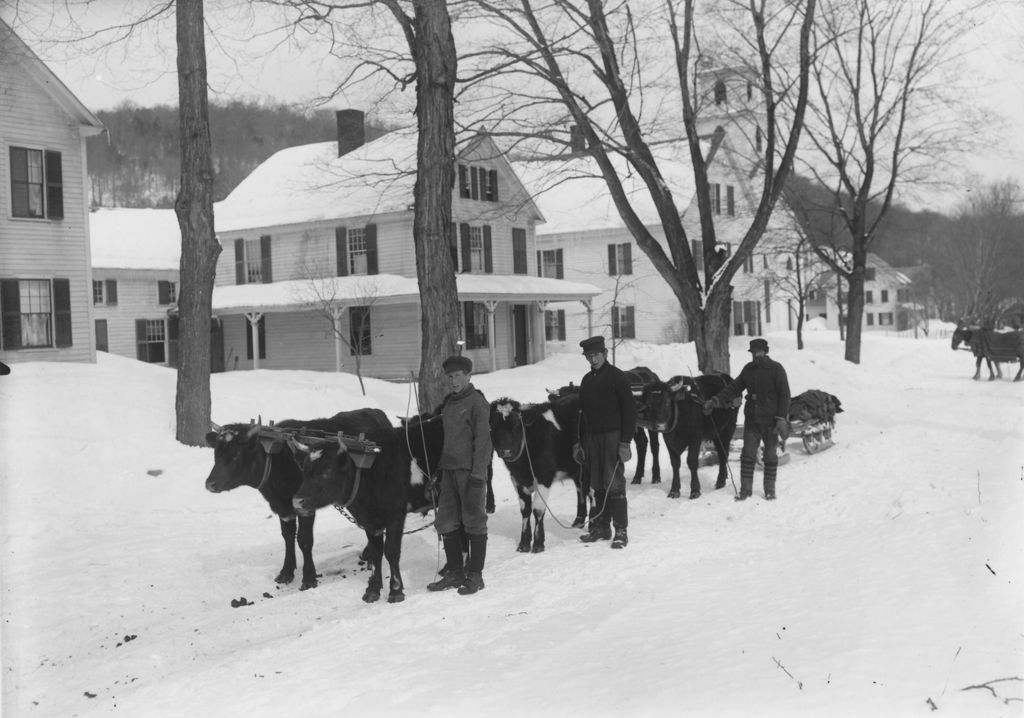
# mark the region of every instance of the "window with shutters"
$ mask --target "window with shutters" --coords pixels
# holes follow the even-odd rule
[[[0,349],[13,350],[28,348],[61,347],[72,346],[72,337],[70,279],[0,279]]]
[[[881,326],[892,326],[894,322],[893,320],[894,318],[893,313],[889,312],[883,312],[878,314],[878,324]]]
[[[365,232],[363,228],[349,228],[347,231],[348,245],[348,256],[349,274],[354,275],[362,275],[367,274],[367,249]]]
[[[608,245],[609,275],[613,276],[632,275],[631,244],[627,243],[613,244]]]
[[[11,207],[13,217],[56,220],[63,219],[63,202],[62,157],[60,152],[11,146],[9,154],[10,159]]]
[[[166,323],[164,319],[141,319],[136,321],[137,358],[142,361],[150,363],[164,363],[166,359]]]
[[[244,245],[244,258],[245,284],[262,283],[262,275],[261,244],[259,239],[246,239]]]
[[[470,272],[484,272],[484,244],[482,227],[470,225],[470,257],[471,259]]]
[[[497,171],[484,167],[459,164],[457,168],[457,173],[460,198],[493,202],[497,202],[499,198]]]
[[[47,347],[53,346],[53,307],[50,282],[46,280],[18,280],[20,316],[20,348]]]
[[[866,321],[866,325],[869,326],[874,326],[874,314],[872,313],[865,313]]]
[[[349,317],[350,337],[349,346],[351,355],[367,356],[372,354],[372,339],[371,306],[357,306],[349,308]]]
[[[561,279],[564,278],[563,259],[563,249],[557,249],[555,250],[542,250],[538,252],[539,256],[539,276],[544,277]]]
[[[93,301],[94,305],[100,305],[104,304],[104,284],[102,280],[95,280],[92,282],[93,292]]]
[[[889,299],[889,290],[880,290],[880,302],[884,304],[884,303],[888,303]]]
[[[545,337],[547,341],[564,341],[566,337],[565,330],[565,310],[545,310]]]
[[[761,335],[760,301],[734,301],[732,306],[733,334],[738,336],[742,335],[753,336]]]
[[[873,304],[873,290],[867,290],[864,294],[865,300],[865,304]]]
[[[618,339],[631,339],[635,338],[635,312],[633,306],[612,306],[612,337]]]
[[[159,305],[172,305],[176,303],[176,283],[168,280],[158,280],[158,301]]]
[[[489,344],[488,329],[488,312],[486,306],[482,303],[464,303],[464,324],[466,349],[488,348]]]

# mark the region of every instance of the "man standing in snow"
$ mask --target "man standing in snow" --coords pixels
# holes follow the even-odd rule
[[[461,595],[473,594],[484,588],[482,573],[485,561],[487,540],[486,487],[487,471],[492,452],[489,419],[490,406],[471,383],[472,361],[464,356],[450,356],[442,364],[451,389],[442,409],[444,441],[439,467],[441,471],[440,496],[436,512],[436,527],[442,537],[448,570],[438,581],[428,584],[428,591],[438,591],[456,587]],[[469,557],[463,569],[463,542],[461,528],[468,535]]]
[[[764,444],[764,467],[763,486],[766,500],[774,500],[778,461],[777,447],[780,436],[783,440],[789,435],[788,415],[790,402],[790,390],[786,373],[782,365],[768,357],[769,346],[764,338],[755,338],[748,345],[753,360],[745,365],[738,377],[715,396],[704,403],[704,414],[727,405],[743,392],[747,391],[744,413],[744,435],[741,456],[741,480],[740,493],[734,498],[739,502],[751,497],[756,454],[760,443]]]
[[[594,336],[580,342],[583,352],[592,369],[580,381],[579,397],[581,416],[580,440],[584,443],[574,445],[574,455],[589,478],[594,500],[589,521],[589,531],[579,539],[586,543],[612,538],[611,548],[624,548],[628,542],[627,528],[628,516],[624,471],[625,463],[632,458],[630,446],[635,430],[635,404],[630,385],[624,372],[607,362],[607,352],[602,336]],[[612,521],[615,527],[614,539],[611,528]]]

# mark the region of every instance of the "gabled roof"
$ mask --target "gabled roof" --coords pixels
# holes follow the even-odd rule
[[[215,225],[218,233],[342,219],[411,211],[413,207],[417,160],[418,130],[414,127],[391,131],[339,157],[335,140],[288,148],[277,152],[261,164],[238,185],[225,200],[215,205]],[[485,142],[492,146],[487,155],[509,166],[503,155],[486,134],[478,133],[469,140],[471,148]]]
[[[538,235],[620,228],[626,226],[615,205],[610,191],[595,161],[591,156],[585,154],[549,159],[522,160],[511,163],[539,206],[547,222],[536,229]],[[652,146],[652,151],[680,213],[684,212],[691,202],[695,191],[695,183],[688,145],[684,141]],[[634,210],[644,225],[660,225],[660,220],[649,191],[643,181],[620,154],[610,156]],[[706,157],[710,155],[711,141],[710,137],[702,145]]]
[[[14,61],[25,69],[27,73],[55,102],[77,122],[83,135],[88,136],[99,134],[105,129],[101,122],[68,88],[57,76],[28,46],[9,25],[0,18],[0,45],[4,62]]]
[[[390,274],[378,274],[314,279],[300,279],[261,284],[215,286],[212,299],[213,311],[224,314],[293,311],[319,304],[318,298],[331,298],[338,303],[370,304],[375,306],[416,303],[420,301],[417,278]],[[588,300],[601,293],[600,289],[590,284],[524,275],[458,274],[456,278],[459,300],[464,302],[505,301],[555,301]]]
[[[180,265],[181,235],[175,212],[170,209],[100,209],[89,213],[92,268],[129,269],[178,270]]]

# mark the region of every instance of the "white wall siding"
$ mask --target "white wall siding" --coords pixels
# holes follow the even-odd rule
[[[169,311],[175,304],[159,305],[158,282],[164,280],[174,282],[178,289],[178,272],[171,270],[122,270],[97,268],[93,270],[93,281],[113,280],[117,282],[117,305],[111,305],[104,285],[104,303],[93,305],[94,320],[107,320],[108,352],[129,358],[137,358],[137,347],[135,321],[139,319],[158,319],[167,320]]]

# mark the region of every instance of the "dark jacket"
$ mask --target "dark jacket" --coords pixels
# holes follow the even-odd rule
[[[581,379],[579,395],[583,431],[594,434],[618,431],[620,435],[619,442],[627,442],[632,441],[636,425],[635,402],[629,381],[625,372],[606,362],[599,369],[590,371]]]
[[[744,412],[745,421],[766,424],[773,424],[777,418],[788,419],[790,400],[790,390],[786,373],[782,365],[768,357],[758,357],[746,364],[737,378],[715,396],[715,405],[723,406],[740,396],[745,389],[747,394]]]
[[[444,444],[438,468],[452,470],[467,470],[475,478],[486,479],[488,465],[491,461],[492,447],[489,422],[490,406],[482,394],[470,384],[458,394],[450,394],[445,400],[441,408],[441,412],[444,431]]]

